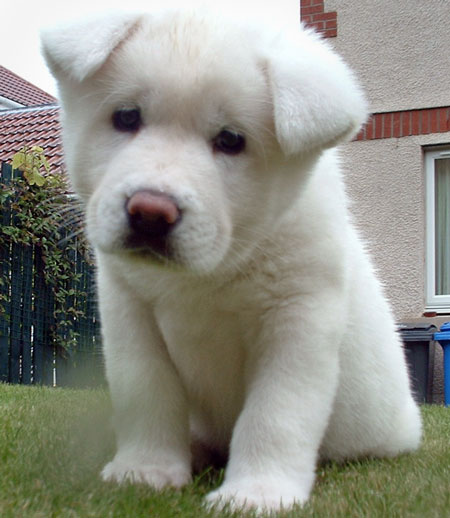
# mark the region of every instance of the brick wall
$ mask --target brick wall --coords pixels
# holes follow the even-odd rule
[[[301,0],[300,15],[301,20],[306,27],[314,28],[317,32],[321,33],[323,37],[337,37],[337,11],[329,12],[325,12],[324,0]]]
[[[450,131],[450,107],[443,107],[389,112],[372,114],[368,122],[363,127],[355,140],[367,140],[405,137],[415,135],[423,135]],[[314,29],[324,37],[329,38],[337,36],[337,11],[325,12],[325,0],[300,0],[300,18],[304,26]]]
[[[407,137],[413,135],[422,135],[434,133],[441,133],[450,131],[450,107],[437,107],[439,108],[424,109],[379,113],[372,114],[367,124],[365,124],[355,140],[366,140]]]

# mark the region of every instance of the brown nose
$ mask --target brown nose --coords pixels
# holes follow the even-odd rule
[[[174,198],[164,193],[151,190],[142,190],[135,193],[129,198],[126,204],[126,209],[130,231],[128,242],[129,246],[133,248],[137,248],[144,247],[153,249],[156,252],[166,255],[169,253],[167,239],[170,232],[179,221],[181,217],[181,212]]]

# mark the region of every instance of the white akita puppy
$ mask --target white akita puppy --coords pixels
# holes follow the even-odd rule
[[[336,153],[330,148],[355,135],[366,115],[365,101],[349,69],[319,38],[298,28],[281,31],[196,11],[183,10],[142,14],[112,14],[43,33],[44,55],[59,83],[67,167],[75,190],[85,202],[87,233],[98,260],[98,284],[107,374],[114,406],[118,452],[102,472],[105,480],[145,482],[154,487],[182,486],[191,480],[191,467],[208,461],[208,454],[218,453],[229,458],[223,485],[207,497],[209,502],[271,511],[307,501],[313,484],[317,459],[344,459],[365,456],[389,456],[417,449],[421,434],[419,411],[412,397],[402,348],[387,304],[363,246],[352,225]]]

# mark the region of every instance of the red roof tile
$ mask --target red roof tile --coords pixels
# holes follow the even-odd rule
[[[56,99],[52,96],[14,73],[6,68],[0,65],[0,96],[4,97],[25,106],[30,106],[56,103]]]
[[[48,105],[46,106],[0,111],[0,161],[7,162],[23,147],[39,146],[44,149],[44,153],[52,167],[59,168],[63,168],[63,155],[61,137],[61,130],[59,120],[59,108],[55,105]]]

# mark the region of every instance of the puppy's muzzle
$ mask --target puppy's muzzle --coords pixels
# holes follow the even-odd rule
[[[182,213],[175,199],[165,193],[151,190],[142,190],[134,193],[127,201],[125,207],[128,219],[129,233],[126,242],[126,248],[151,252],[168,257],[172,253],[170,245],[169,237],[174,228],[181,220]]]

